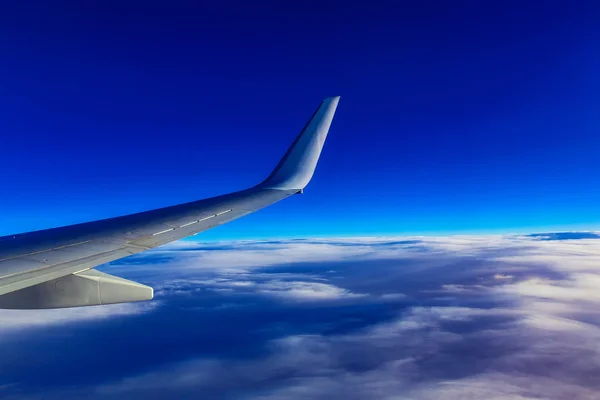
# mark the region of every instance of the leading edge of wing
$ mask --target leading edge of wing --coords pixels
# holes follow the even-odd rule
[[[335,96],[324,99],[312,116],[268,178],[258,186],[262,188],[285,190],[293,190],[295,189],[300,191],[306,187],[313,175],[331,124],[338,104],[341,96]]]
[[[312,177],[340,97],[333,97],[324,100],[290,147],[274,170],[265,181],[249,189],[198,201],[107,219],[56,228],[0,237],[0,293],[8,293],[89,268],[192,235],[251,213],[290,196],[303,189]],[[106,250],[124,250],[117,254],[107,255]],[[143,246],[133,245],[143,242]]]
[[[45,234],[52,236],[68,228],[75,234],[82,231],[76,228],[92,228],[92,224],[101,224],[98,228],[109,223],[114,227],[115,223],[124,222],[134,218],[137,224],[140,219],[153,218],[157,212],[164,218],[167,211],[195,205],[202,202],[219,200],[234,196],[238,197],[250,192],[255,193],[256,189],[267,190],[300,191],[306,186],[312,177],[339,101],[340,95],[323,100],[270,175],[259,184],[250,188],[236,192],[196,201],[110,218],[66,226],[4,236],[0,237],[0,261],[6,258],[5,252],[12,247],[12,244],[24,239],[33,239],[36,243],[48,239]],[[3,273],[0,269],[0,278]],[[67,243],[61,243],[62,247]]]

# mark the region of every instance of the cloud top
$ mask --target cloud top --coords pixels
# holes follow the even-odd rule
[[[110,266],[114,273],[139,274],[155,287],[162,306],[144,309],[134,305],[80,312],[75,309],[42,315],[33,312],[30,317],[0,313],[0,322],[23,334],[23,345],[37,340],[36,328],[72,321],[95,323],[99,330],[111,315],[138,315],[142,329],[131,338],[113,324],[105,334],[118,349],[144,340],[153,355],[137,363],[130,356],[114,364],[115,350],[96,353],[96,362],[122,366],[109,377],[100,374],[93,380],[45,387],[44,398],[85,397],[101,399],[120,398],[297,399],[479,399],[596,399],[600,389],[600,350],[600,242],[585,235],[554,236],[555,241],[534,236],[475,236],[387,238],[317,239],[206,244],[185,241]],[[26,396],[36,374],[20,375],[13,361],[10,380],[5,392]],[[72,354],[62,348],[65,358],[81,351],[75,343]],[[90,338],[97,347],[109,343]],[[86,370],[94,371],[94,364],[88,364]],[[90,345],[83,337],[80,346]]]

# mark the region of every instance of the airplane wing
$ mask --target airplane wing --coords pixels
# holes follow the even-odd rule
[[[60,308],[139,301],[153,299],[153,288],[141,284],[94,270],[94,267],[190,236],[249,214],[295,194],[301,193],[312,177],[340,97],[330,97],[322,102],[268,178],[261,183],[248,189],[207,199],[129,215],[57,228],[0,237],[0,308],[25,309]]]

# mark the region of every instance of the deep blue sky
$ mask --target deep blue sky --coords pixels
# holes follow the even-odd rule
[[[305,196],[299,196],[236,222],[203,234],[208,239],[257,237],[394,234],[533,230],[558,227],[597,228],[600,224],[599,150],[600,106],[600,7],[584,2],[349,2],[345,1],[259,2],[234,1],[194,2],[41,2],[23,1],[4,6],[0,21],[0,136],[0,172],[3,178],[0,200],[0,235],[108,217],[202,198],[250,186],[267,176],[323,96],[343,96],[321,162]]]

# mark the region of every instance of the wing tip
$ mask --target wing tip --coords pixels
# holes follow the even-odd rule
[[[341,96],[332,96],[324,99],[309,120],[307,124],[297,137],[272,173],[260,186],[267,188],[291,190],[301,190],[308,184],[313,175],[338,104]]]
[[[341,98],[341,96],[337,95],[339,96],[331,96],[324,99],[323,102],[334,102],[338,103]]]

